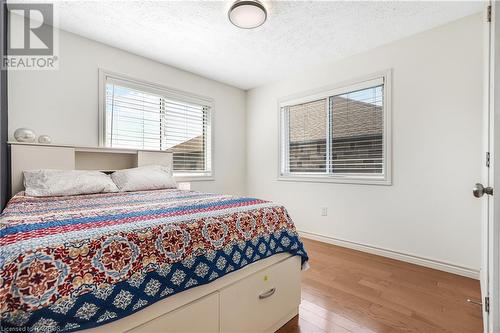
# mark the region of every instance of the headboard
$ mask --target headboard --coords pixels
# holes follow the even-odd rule
[[[23,170],[46,169],[79,170],[88,170],[111,171],[153,164],[157,164],[173,167],[173,156],[171,152],[165,151],[158,151],[110,148],[98,147],[90,147],[59,145],[49,145],[29,143],[20,143],[14,142],[9,144],[11,155],[11,181],[12,195],[24,190],[23,181]]]

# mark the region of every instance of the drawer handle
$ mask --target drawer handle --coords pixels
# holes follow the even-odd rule
[[[271,296],[275,293],[276,289],[277,288],[271,288],[271,289],[267,291],[262,293],[259,295],[259,299],[263,299],[267,298]]]

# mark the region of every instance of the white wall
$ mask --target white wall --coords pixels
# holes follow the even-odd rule
[[[482,72],[482,20],[479,14],[452,23],[335,63],[315,69],[296,77],[251,90],[247,94],[247,194],[283,203],[287,207],[299,230],[305,231],[478,270],[480,265],[480,201],[472,197],[471,187],[480,178],[483,159],[481,152]],[[341,82],[389,68],[393,69],[392,107],[393,151],[393,186],[385,186],[277,181],[278,159],[278,129],[277,100],[282,97]],[[320,217],[321,207],[328,207],[328,217]]]
[[[64,31],[60,31],[59,40],[59,71],[9,71],[8,83],[9,93],[9,136],[12,140],[14,129],[21,127],[33,128],[37,134],[49,134],[55,143],[98,146],[98,69],[101,68],[176,89],[213,98],[215,102],[214,164],[216,181],[192,182],[192,188],[198,190],[241,194],[245,193],[245,91],[226,85],[134,55],[130,53],[98,43]]]

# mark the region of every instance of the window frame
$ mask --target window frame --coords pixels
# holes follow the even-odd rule
[[[391,96],[392,90],[392,69],[382,71],[340,83],[316,89],[278,99],[278,122],[279,126],[278,135],[278,167],[277,180],[282,181],[307,182],[359,184],[370,185],[392,185],[392,100]],[[383,107],[383,173],[374,175],[364,174],[360,175],[351,173],[336,174],[330,173],[315,174],[311,173],[292,173],[286,172],[286,167],[288,159],[287,153],[289,149],[283,149],[289,143],[288,134],[289,130],[287,126],[287,112],[282,109],[285,107],[310,102],[321,99],[326,99],[328,104],[329,97],[343,94],[376,86],[379,81],[383,81],[383,96],[384,100]],[[327,157],[328,153],[329,140],[327,140]],[[329,121],[330,115],[327,115],[327,121]],[[329,131],[329,122],[326,130]]]
[[[106,84],[110,79],[120,85],[152,93],[183,102],[205,105],[209,107],[208,116],[209,124],[207,132],[210,148],[205,151],[205,159],[208,166],[209,170],[200,173],[174,172],[174,178],[178,181],[184,182],[189,181],[210,181],[215,179],[214,160],[214,127],[215,101],[211,98],[170,88],[157,84],[138,79],[133,78],[129,76],[109,71],[103,69],[99,69],[98,74],[99,78],[98,87],[98,98],[99,102],[98,111],[98,143],[100,147],[108,147],[106,144]],[[154,150],[146,149],[149,151],[164,151],[168,152],[170,150]]]

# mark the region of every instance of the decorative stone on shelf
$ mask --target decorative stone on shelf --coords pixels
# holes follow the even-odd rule
[[[42,144],[50,144],[52,141],[51,137],[48,135],[40,135],[38,139],[38,142]]]
[[[28,128],[19,128],[15,130],[14,134],[14,138],[19,142],[26,142],[31,143],[35,141],[36,137],[36,133],[32,130]]]

